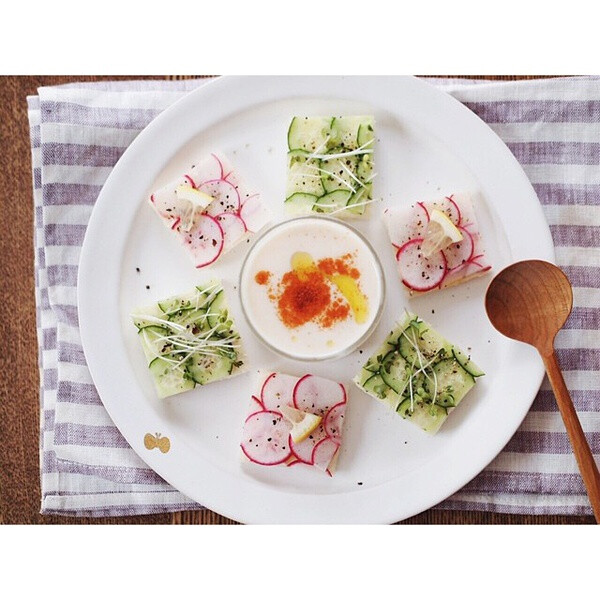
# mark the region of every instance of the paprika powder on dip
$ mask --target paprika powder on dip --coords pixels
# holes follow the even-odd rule
[[[385,288],[381,265],[371,245],[356,229],[337,220],[325,217],[302,217],[280,223],[263,234],[250,250],[243,264],[240,279],[240,299],[247,320],[254,333],[270,348],[287,357],[300,360],[320,360],[344,356],[366,340],[377,324],[383,307]]]

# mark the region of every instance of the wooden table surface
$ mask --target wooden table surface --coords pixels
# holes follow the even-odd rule
[[[130,79],[138,77],[99,77],[26,76],[22,77],[0,77],[0,146],[2,150],[0,175],[2,235],[0,241],[0,304],[4,312],[0,333],[3,340],[8,340],[8,348],[4,347],[0,360],[0,436],[2,443],[0,454],[0,524],[67,524],[72,523],[147,524],[231,524],[235,522],[207,510],[126,518],[80,519],[40,515],[40,491],[38,445],[39,437],[39,381],[35,316],[33,254],[33,208],[30,153],[26,101],[26,95],[35,94],[38,87],[76,81],[108,79]],[[432,509],[406,520],[405,524],[580,524],[593,523],[593,517],[527,516],[495,514],[487,512],[443,511]],[[485,77],[509,80],[523,78],[513,76]]]

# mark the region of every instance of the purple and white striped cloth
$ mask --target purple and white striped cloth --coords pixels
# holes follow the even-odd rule
[[[41,513],[81,516],[117,516],[195,509],[199,506],[162,481],[128,446],[105,412],[87,369],[78,331],[76,288],[79,253],[93,205],[112,167],[138,132],[171,103],[206,81],[154,81],[84,84],[39,88],[37,96],[28,98],[32,151],[35,211],[36,289],[41,385],[41,422],[40,453],[42,492]],[[456,97],[488,123],[508,145],[532,181],[550,225],[558,262],[574,285],[575,309],[555,342],[566,381],[594,454],[600,457],[600,78],[573,77],[533,81],[489,82],[458,80],[428,80]],[[483,472],[438,508],[534,514],[592,514],[565,430],[546,379],[527,418],[503,451]]]

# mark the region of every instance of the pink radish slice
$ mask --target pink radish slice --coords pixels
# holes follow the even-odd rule
[[[446,248],[442,251],[447,261],[447,267],[450,272],[454,272],[462,268],[472,260],[474,252],[475,246],[474,240],[472,234],[463,227],[459,227],[464,239]]]
[[[430,215],[428,210],[424,204],[425,203],[419,202],[417,202],[417,204],[424,212],[427,224],[430,220]]]
[[[192,177],[190,175],[186,174],[184,176],[184,183],[191,185],[194,188],[196,188],[196,183]]]
[[[257,194],[247,198],[243,203],[240,210],[240,216],[244,221],[248,230],[252,232],[258,232],[269,220],[269,215],[268,211],[261,201],[260,196]]]
[[[452,221],[457,225],[457,227],[461,225],[462,219],[462,215],[460,209],[458,205],[453,198],[452,194],[451,196],[445,198],[451,203],[455,210],[456,214],[456,220]]]
[[[316,467],[324,471],[326,471],[339,448],[339,444],[334,441],[330,438],[325,438],[315,445],[313,450],[311,463]]]
[[[339,445],[341,442],[341,438],[344,418],[346,407],[346,402],[342,402],[332,407],[324,418],[324,429],[329,438],[330,438]]]
[[[227,160],[213,153],[211,154],[212,160],[209,166],[203,165],[203,181],[214,180],[226,180],[234,186],[237,186],[237,180],[233,171]]]
[[[258,406],[261,410],[266,410],[266,408],[260,399],[253,395],[252,398],[252,399]]]
[[[324,429],[323,422],[306,438],[299,442],[294,442],[290,434],[289,443],[293,455],[299,460],[308,464],[312,464],[314,447],[320,442],[328,437]]]
[[[257,464],[268,466],[280,464],[286,461],[291,454],[288,440],[290,429],[280,413],[266,410],[256,412],[248,416],[244,424],[243,435],[241,446],[242,450],[249,460]]]
[[[293,392],[293,401],[296,408],[303,411],[323,416],[335,405],[346,401],[346,394],[345,389],[342,384],[324,378],[309,374],[298,380]]]
[[[224,212],[215,216],[215,218],[220,224],[224,234],[224,241],[226,250],[231,247],[243,237],[246,232],[246,227],[244,222],[237,214]]]
[[[182,239],[184,244],[189,247],[195,259],[197,269],[212,264],[220,255],[223,249],[224,241],[224,236],[223,231],[218,221],[211,216],[205,214],[201,214],[196,217],[196,221],[191,231],[183,234]]]
[[[421,250],[422,238],[416,238],[408,242],[401,247],[397,254],[397,258],[398,270],[403,283],[407,288],[417,291],[429,291],[440,285],[443,281],[447,272],[447,263],[446,258],[441,250],[430,257],[425,257]]]
[[[221,179],[226,179],[223,164],[221,160],[218,156],[213,153],[211,153],[212,158],[215,160],[218,166],[219,175],[218,178]]]
[[[202,192],[211,196],[215,199],[208,205],[206,212],[208,215],[214,216],[224,212],[229,212],[238,213],[240,206],[240,198],[239,193],[235,186],[228,181],[217,179],[203,182],[197,189]]]
[[[216,180],[224,179],[225,160],[215,154],[211,154],[209,158],[194,166],[187,172],[194,180],[196,184],[194,187],[200,187],[205,182]]]
[[[293,397],[293,390],[299,378],[282,373],[272,373],[264,381],[261,391],[261,400],[265,408],[272,410],[279,410],[282,405],[291,405]]]

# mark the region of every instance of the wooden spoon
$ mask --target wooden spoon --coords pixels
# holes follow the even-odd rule
[[[563,378],[554,349],[555,336],[565,323],[572,309],[573,297],[571,285],[565,274],[556,266],[540,260],[528,260],[513,264],[497,274],[487,289],[485,301],[487,314],[494,327],[507,337],[527,343],[535,347],[540,353],[570,439],[594,513],[596,521],[600,523],[600,475]]]

